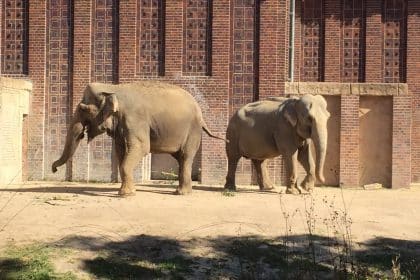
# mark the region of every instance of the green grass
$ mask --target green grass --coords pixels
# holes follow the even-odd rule
[[[49,279],[66,280],[70,280],[77,279],[75,275],[70,272],[64,273],[60,273],[56,272],[52,263],[50,260],[56,249],[46,246],[37,244],[28,246],[20,247],[10,246],[0,254],[0,279],[33,280],[45,280]]]
[[[84,271],[95,277],[102,279],[140,279],[151,279],[168,277],[171,279],[184,279],[183,274],[191,272],[190,266],[193,262],[179,255],[166,259],[150,261],[134,257],[129,257],[120,252],[102,251],[98,256],[92,259],[84,260],[82,266]],[[78,279],[72,272],[62,273],[57,272],[52,262],[56,257],[64,257],[66,253],[71,253],[70,249],[66,249],[38,244],[20,247],[10,246],[5,250],[0,253],[0,279],[11,280],[74,280]]]

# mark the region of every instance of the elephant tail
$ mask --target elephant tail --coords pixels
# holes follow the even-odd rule
[[[210,137],[225,141],[227,143],[229,143],[229,140],[221,137],[216,136],[213,134],[212,133],[209,129],[204,121],[202,121],[202,128]]]

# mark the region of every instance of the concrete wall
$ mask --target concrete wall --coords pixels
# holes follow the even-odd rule
[[[12,79],[10,78],[0,77],[0,148],[0,184],[18,183],[22,181],[22,168],[23,164],[22,157],[22,139],[23,115],[29,114],[30,94],[32,87],[32,83],[28,81]]]

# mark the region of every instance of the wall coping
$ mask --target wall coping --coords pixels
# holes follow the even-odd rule
[[[347,83],[325,82],[285,82],[285,93],[299,95],[308,94],[337,95],[357,95],[380,96],[393,96],[408,95],[408,85],[405,83]]]
[[[20,90],[32,91],[32,82],[28,80],[22,79],[18,79],[6,77],[0,77],[0,88],[9,88],[13,89]]]

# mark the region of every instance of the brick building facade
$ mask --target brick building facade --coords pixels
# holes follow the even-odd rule
[[[28,180],[51,179],[95,180],[106,181],[117,178],[117,167],[113,164],[112,141],[106,136],[99,137],[89,144],[82,143],[71,162],[54,175],[50,170],[51,162],[58,158],[64,145],[67,124],[86,84],[93,81],[120,83],[149,79],[161,80],[180,85],[196,97],[202,109],[207,124],[215,134],[224,135],[229,118],[236,109],[248,102],[287,94],[320,93],[326,96],[331,113],[329,143],[327,158],[327,179],[329,184],[349,186],[378,182],[394,187],[404,187],[420,180],[420,81],[420,1],[413,0],[294,0],[220,0],[0,0],[0,75],[29,79],[33,82],[30,114],[24,119],[24,174]],[[227,167],[223,143],[203,135],[202,147],[196,159],[202,183],[223,183]],[[249,184],[252,180],[251,164],[243,159],[238,166],[238,181]],[[270,162],[270,171],[276,182],[281,183],[285,177],[281,157]],[[145,159],[136,172],[138,179],[147,178],[154,169],[152,156]]]

